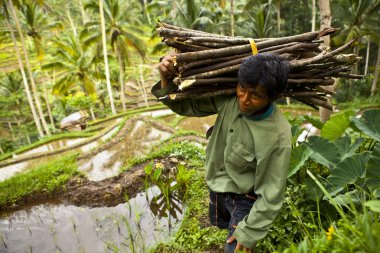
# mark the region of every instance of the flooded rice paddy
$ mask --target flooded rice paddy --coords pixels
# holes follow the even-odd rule
[[[163,210],[167,217],[157,215],[157,209],[151,208],[153,198],[159,195],[160,191],[157,187],[152,187],[141,193],[127,202],[113,207],[92,208],[69,205],[52,205],[48,204],[36,206],[28,210],[14,212],[8,217],[3,217],[0,221],[0,252],[18,253],[23,252],[108,252],[115,252],[117,248],[122,252],[144,252],[161,241],[168,239],[176,230],[182,217],[182,204],[177,202],[176,209],[171,210],[173,217],[169,211]]]
[[[82,206],[85,202],[78,205],[66,204],[44,204],[11,213],[3,214],[0,220],[0,252],[114,252],[119,250],[123,252],[144,252],[158,242],[168,239],[178,227],[182,217],[182,203],[179,198],[174,197],[169,201],[163,200],[160,191],[157,187],[152,187],[137,194],[127,202],[112,206],[93,205],[101,207],[92,207]],[[78,170],[82,172],[88,180],[99,184],[117,177],[127,160],[147,155],[153,147],[168,139],[178,130],[192,130],[203,134],[214,124],[216,117],[212,116],[200,118],[176,116],[171,110],[158,110],[143,113],[126,121],[125,125],[119,130],[116,125],[94,141],[90,138],[80,138],[55,141],[20,154],[18,158],[53,152],[58,149],[66,149],[71,152],[79,152],[78,162]],[[0,161],[0,181],[34,168],[40,164],[62,155],[62,153],[46,157],[40,157],[1,167]],[[193,135],[195,142],[205,144],[204,138]],[[117,118],[113,123],[103,123],[107,127],[122,120]],[[110,188],[118,190],[117,183]],[[162,205],[162,203],[170,203],[170,206]]]

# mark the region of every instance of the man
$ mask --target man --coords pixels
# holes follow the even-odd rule
[[[239,68],[236,95],[221,96],[203,99],[187,99],[179,101],[166,100],[162,102],[176,113],[186,116],[206,116],[214,114],[218,114],[215,124],[206,149],[206,181],[210,191],[209,215],[212,224],[229,231],[225,251],[229,253],[238,251],[251,252],[258,241],[266,236],[272,223],[283,203],[291,146],[291,136],[290,125],[273,102],[280,97],[287,84],[287,75],[289,71],[289,63],[272,54],[259,54],[245,59]],[[152,93],[157,97],[162,97],[175,90],[176,86],[171,82],[176,70],[169,55],[162,60],[159,66],[161,81],[152,88]]]

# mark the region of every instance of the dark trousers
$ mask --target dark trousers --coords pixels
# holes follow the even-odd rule
[[[245,194],[227,193],[220,193],[214,192],[210,190],[209,209],[209,216],[211,224],[223,229],[228,229],[229,233],[228,234],[227,239],[232,236],[238,223],[247,215],[248,215],[256,199],[256,196],[253,192]],[[224,253],[233,253],[237,244],[236,240],[231,244],[226,243],[225,249]]]

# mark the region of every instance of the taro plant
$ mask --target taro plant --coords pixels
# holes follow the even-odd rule
[[[323,183],[326,188],[328,193],[342,201],[346,200],[348,194],[355,195],[355,190],[360,189],[367,190],[368,193],[379,195],[380,185],[380,172],[378,168],[380,161],[380,110],[370,110],[364,112],[360,118],[353,117],[351,113],[343,113],[333,117],[322,126],[321,131],[321,136],[310,136],[307,141],[301,143],[293,150],[290,164],[289,177],[300,171],[300,169],[310,165],[310,161],[314,162],[314,168],[320,169],[315,171],[324,178]],[[345,197],[338,194],[346,194]]]

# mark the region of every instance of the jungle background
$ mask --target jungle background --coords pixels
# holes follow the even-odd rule
[[[331,19],[331,26],[341,30],[331,38],[330,47],[335,48],[356,37],[358,42],[349,50],[362,58],[350,72],[363,75],[361,80],[337,79],[333,88],[336,93],[333,97],[334,111],[326,118],[314,110],[293,100],[282,99],[278,103],[292,124],[293,150],[289,173],[289,182],[284,207],[269,234],[257,247],[258,252],[375,252],[380,246],[379,200],[380,126],[380,97],[378,88],[380,67],[380,1],[372,0],[280,0],[258,1],[226,0],[176,0],[172,1],[126,0],[0,0],[0,170],[5,171],[6,166],[43,157],[0,183],[0,205],[5,210],[22,210],[24,203],[62,198],[78,205],[105,206],[126,202],[135,192],[126,190],[139,187],[122,182],[104,182],[121,199],[110,205],[108,194],[97,200],[95,192],[104,190],[100,185],[92,185],[78,170],[78,164],[114,145],[124,153],[118,155],[122,165],[111,177],[131,175],[131,171],[143,171],[139,178],[158,187],[162,195],[156,203],[167,217],[176,216],[169,209],[176,203],[168,196],[180,194],[183,198],[184,214],[176,232],[157,245],[142,250],[160,252],[220,252],[226,233],[209,226],[207,220],[207,189],[203,182],[205,131],[201,126],[204,122],[177,116],[154,116],[154,112],[166,109],[150,94],[150,89],[159,79],[157,68],[159,59],[171,50],[162,43],[155,30],[158,20],[179,26],[223,35],[256,38],[281,37],[319,30],[322,20],[327,17]],[[46,158],[46,151],[22,157],[22,153],[56,141],[78,138],[90,143],[109,133],[109,137],[84,152],[70,147],[57,148]],[[60,128],[62,119],[79,110],[86,115],[86,129],[69,132]],[[113,252],[141,252],[132,240],[123,243],[107,243],[107,250]],[[144,146],[147,152],[133,153],[144,140],[135,138],[137,134],[158,141],[151,147]],[[75,190],[84,184],[90,184],[94,191],[82,198],[75,196]],[[160,136],[150,135],[147,129],[136,134],[138,124],[161,130]],[[13,251],[2,234],[2,249]],[[125,145],[121,149],[117,138],[123,139]],[[208,125],[212,125],[213,118],[206,120]],[[316,132],[312,137],[311,125]],[[300,139],[305,133],[309,138]],[[95,200],[86,202],[89,196]],[[124,220],[119,225],[129,223]]]

